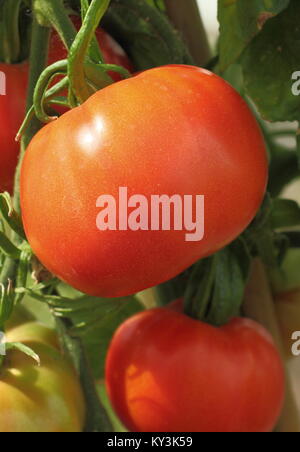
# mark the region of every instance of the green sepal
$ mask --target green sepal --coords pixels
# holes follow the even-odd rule
[[[5,192],[0,194],[0,211],[4,219],[12,230],[20,237],[24,239],[26,239],[25,234],[23,227],[22,221],[20,216],[13,207],[12,201],[10,196],[9,193]]]

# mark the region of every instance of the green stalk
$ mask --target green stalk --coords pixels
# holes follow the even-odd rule
[[[47,91],[48,87],[51,82],[57,75],[61,75],[66,76],[68,61],[66,60],[61,60],[48,67],[44,70],[37,83],[34,93],[34,98],[33,100],[35,109],[35,113],[37,117],[40,121],[45,123],[50,122],[58,118],[56,116],[50,117],[46,112],[44,106],[44,101],[47,97]]]
[[[80,103],[82,103],[89,98],[93,92],[87,84],[85,80],[85,69],[84,65],[87,53],[94,36],[96,30],[110,3],[110,0],[92,0],[89,8],[86,14],[81,28],[75,39],[70,51],[68,72],[70,81],[71,90]],[[107,76],[107,83],[110,83],[111,79]]]
[[[84,392],[87,406],[87,415],[85,428],[85,432],[110,432],[114,431],[113,427],[106,412],[99,399],[94,378],[86,354],[85,350],[80,339],[75,337],[70,336],[66,323],[63,319],[56,318],[57,328],[61,339],[62,345],[70,357],[73,362],[81,381],[82,388]]]
[[[2,0],[3,2],[1,7],[0,38],[0,60],[8,64],[15,63],[19,61],[20,54],[21,50],[20,38],[19,25],[19,16],[20,12],[21,0]]]
[[[41,26],[34,17],[32,29],[32,34],[30,58],[30,69],[29,86],[27,96],[27,101],[26,110],[29,111],[33,103],[33,100],[35,88],[40,76],[44,69],[47,63],[48,48],[49,44],[50,29],[47,27]],[[36,119],[33,119],[23,135],[21,143],[21,150],[15,179],[14,196],[14,207],[17,212],[20,213],[20,174],[22,162],[26,149],[31,140],[41,126],[41,122]]]
[[[36,18],[39,24],[46,27],[54,27],[59,35],[65,46],[69,51],[76,36],[76,30],[71,20],[68,15],[66,10],[64,6],[63,0],[34,0],[34,9]]]

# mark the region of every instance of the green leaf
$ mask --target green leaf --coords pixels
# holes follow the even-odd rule
[[[21,252],[21,253],[18,265],[16,280],[16,288],[21,288],[26,287],[27,279],[30,268],[30,264],[32,256],[32,252],[25,249]],[[24,294],[16,294],[15,301],[16,304],[19,304],[22,300],[24,296]]]
[[[291,182],[299,177],[300,177],[300,173],[298,163],[300,159],[297,155],[295,150],[286,149],[273,145],[271,151],[271,158],[269,174],[269,180],[268,189],[272,196],[275,197],[280,195],[285,187]],[[299,148],[299,157],[300,155],[300,146]]]
[[[99,307],[96,312],[91,311],[83,315],[78,313],[71,316],[73,322],[78,325],[78,332],[81,336],[87,351],[94,374],[96,378],[104,378],[104,373],[105,359],[110,342],[116,330],[126,319],[145,309],[140,302],[133,297],[125,299],[113,300],[97,300]],[[86,322],[89,327],[80,330],[80,323]]]
[[[218,5],[218,17],[220,24],[220,66],[222,70],[226,69],[229,65],[237,61],[245,49],[251,41],[263,28],[268,20],[284,10],[288,5],[290,0],[219,0]]]
[[[59,289],[60,294],[68,294],[72,297],[53,296],[39,293],[33,290],[27,290],[27,293],[33,298],[47,303],[58,320],[68,319],[69,328],[69,332],[72,337],[80,337],[85,347],[96,378],[102,378],[104,375],[104,367],[105,359],[108,347],[113,335],[118,327],[128,318],[145,309],[141,302],[134,296],[122,298],[108,299],[83,295],[78,296],[78,292],[64,284],[60,284]]]
[[[298,290],[300,286],[300,274],[299,270],[300,266],[300,252],[299,248],[290,248],[286,254],[280,266],[277,268],[269,272],[269,276],[271,281],[273,292],[276,293],[290,292]]]
[[[80,338],[70,335],[68,319],[57,319],[57,327],[61,343],[65,352],[71,359],[78,374],[85,399],[86,409],[86,423],[84,432],[111,432],[113,428],[109,418],[97,394],[96,382],[92,372],[90,366],[85,349]]]
[[[161,11],[165,11],[165,7],[164,0],[147,0],[147,1],[150,5],[155,7]]]
[[[263,261],[267,266],[274,267],[278,264],[278,252],[275,239],[276,235],[271,227],[271,223],[270,219],[273,202],[269,194],[267,192],[263,203],[258,213],[253,221],[244,233],[243,236],[253,256],[260,256]]]
[[[291,227],[300,226],[300,207],[297,202],[292,200],[284,199],[276,198],[278,199],[274,199],[270,217],[271,223],[271,227],[274,229],[288,228]]]
[[[176,277],[168,281],[157,286],[153,289],[155,293],[155,297],[157,301],[158,305],[163,306],[168,304],[178,299],[183,297],[188,283],[189,278],[190,268]]]
[[[23,353],[31,358],[35,361],[36,361],[37,365],[40,366],[40,359],[39,357],[32,349],[21,343],[5,343],[6,351],[13,350],[17,350]]]
[[[245,286],[248,280],[249,273],[250,269],[251,257],[245,244],[242,240],[238,240],[228,247],[217,253],[215,272],[215,278],[212,298],[206,321],[215,325],[221,325],[225,324],[232,318],[239,315],[244,296]]]
[[[217,254],[208,258],[200,260],[191,270],[191,272],[187,287],[184,296],[184,302],[185,312],[192,317],[204,320],[207,312],[207,308],[209,303],[214,285],[216,274],[216,266]]]
[[[155,7],[150,5],[146,0],[112,0],[111,5],[102,22],[102,24],[121,44],[127,52],[134,64],[136,70],[143,70],[162,65],[171,64],[193,64],[192,59],[180,35],[172,26],[165,15]]]
[[[4,233],[0,232],[0,250],[7,256],[13,259],[17,259],[20,257],[21,251],[8,239]]]
[[[245,51],[241,59],[243,70],[245,86],[246,91],[258,108],[264,119],[275,121],[291,121],[299,119],[300,97],[293,94],[292,89],[294,82],[292,79],[294,72],[298,71],[300,67],[300,29],[299,25],[300,7],[300,2],[297,0],[290,0],[290,4],[288,8],[280,14],[267,22],[259,35],[254,39]]]
[[[0,331],[4,329],[4,327],[7,321],[10,317],[13,311],[14,305],[14,294],[11,281],[7,281],[9,282],[5,285],[0,283]]]
[[[245,286],[247,282],[249,274],[251,261],[251,256],[246,243],[241,237],[233,243],[209,258],[201,260],[193,267],[187,289],[185,295],[185,312],[193,317],[211,324],[218,326],[225,324],[233,317],[239,315],[241,306],[243,301]]]

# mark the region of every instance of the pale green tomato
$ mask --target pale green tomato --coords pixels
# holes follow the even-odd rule
[[[37,324],[31,323],[9,331],[6,339],[11,342],[19,341],[32,348],[40,356],[41,366],[37,365],[33,359],[16,350],[8,351],[3,364],[0,369],[0,432],[81,432],[84,426],[85,410],[83,395],[77,378],[72,368],[55,347],[57,343],[53,334],[49,329]]]

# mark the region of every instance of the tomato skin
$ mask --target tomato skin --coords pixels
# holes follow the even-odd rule
[[[25,113],[26,94],[28,74],[28,67],[27,63],[15,65],[11,65],[0,63],[0,72],[4,73],[6,77],[6,95],[0,95],[0,120],[1,120],[0,135],[0,192],[7,191],[13,193],[14,174],[18,159],[20,145],[15,140],[16,135],[22,123]]]
[[[39,132],[28,147],[23,165],[21,179],[21,197],[23,220],[28,239],[36,255],[49,270],[76,288],[90,295],[112,297],[129,295],[171,279],[199,259],[220,249],[237,237],[252,220],[263,198],[267,179],[267,162],[264,141],[255,120],[245,102],[224,80],[204,70],[189,66],[167,66],[144,72],[135,77],[112,85],[98,92],[80,107],[69,112]],[[100,209],[95,206],[99,195],[108,194],[118,199],[119,187],[128,187],[128,195],[143,194],[149,201],[151,195],[205,195],[205,239],[198,242],[186,242],[186,231],[99,231],[95,225]]]
[[[53,332],[47,328],[40,325],[25,324],[22,335],[22,326],[7,332],[7,340],[12,342],[21,341],[35,351],[41,359],[40,367],[30,358],[18,351],[9,351],[0,370],[0,396],[1,400],[0,413],[0,432],[18,433],[45,432],[81,432],[84,424],[85,411],[83,397],[79,384],[73,370],[53,345]]]
[[[113,406],[124,425],[132,431],[141,432],[268,432],[272,430],[279,416],[283,404],[284,394],[284,374],[280,358],[268,333],[259,325],[250,320],[238,318],[234,319],[226,326],[219,329],[195,320],[173,310],[158,308],[139,314],[125,322],[115,334],[109,350],[106,365],[106,384]]]
[[[8,335],[9,339],[13,337],[13,341],[10,342],[32,343],[36,342],[36,343],[48,345],[58,350],[60,349],[59,342],[56,334],[54,330],[45,326],[37,321],[28,321],[28,322],[14,326],[9,330]]]

